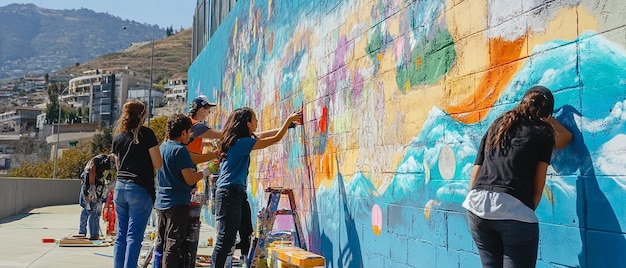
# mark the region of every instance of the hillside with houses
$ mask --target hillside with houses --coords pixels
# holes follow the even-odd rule
[[[186,112],[187,82],[186,69],[189,61],[191,36],[189,29],[160,40],[155,40],[154,66],[150,69],[150,55],[152,48],[151,43],[135,44],[126,50],[101,56],[83,65],[65,68],[57,73],[28,73],[18,79],[5,79],[0,82],[0,174],[5,173],[11,168],[18,167],[22,161],[36,162],[47,159],[51,160],[62,155],[64,150],[79,146],[88,146],[94,136],[113,126],[118,118],[124,103],[127,99],[138,99],[152,106],[152,118],[179,112]],[[180,57],[175,61],[171,59]]]

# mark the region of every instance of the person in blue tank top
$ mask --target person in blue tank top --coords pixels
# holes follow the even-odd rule
[[[218,177],[215,204],[217,224],[217,237],[212,257],[213,267],[224,267],[227,256],[235,242],[237,232],[241,224],[243,207],[247,198],[246,193],[246,188],[250,162],[250,154],[252,150],[263,149],[281,140],[289,128],[295,125],[291,123],[301,122],[302,112],[296,112],[290,115],[280,128],[265,131],[255,135],[258,124],[257,116],[250,108],[244,107],[235,110],[226,121],[220,145],[220,172]]]
[[[192,123],[190,118],[183,114],[175,114],[168,119],[167,126],[167,134],[169,138],[160,147],[160,152],[163,158],[163,165],[157,172],[156,201],[154,206],[157,210],[159,221],[157,247],[163,255],[155,258],[155,262],[160,260],[161,267],[184,267],[186,252],[183,247],[188,233],[191,191],[195,184],[210,173],[206,168],[196,172],[196,166],[192,161],[190,154],[186,147],[191,131]]]

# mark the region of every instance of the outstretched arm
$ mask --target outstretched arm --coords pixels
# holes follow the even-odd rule
[[[194,164],[197,164],[210,161],[218,157],[218,155],[214,152],[209,152],[205,154],[201,154],[195,153],[190,152],[191,159]]]
[[[205,177],[209,175],[209,171],[207,169],[203,169],[196,172],[194,168],[186,168],[181,170],[181,174],[183,177],[187,185],[191,186],[195,184],[200,180]]]
[[[555,143],[554,148],[557,149],[561,149],[567,146],[571,141],[573,137],[572,133],[553,117],[551,116],[545,119],[545,121],[549,123],[553,128],[555,132]]]
[[[223,138],[222,137],[223,132],[221,130],[217,130],[213,128],[211,128],[209,129],[200,135],[195,138],[217,139]]]
[[[287,119],[283,124],[281,128],[273,135],[269,137],[258,137],[257,135],[257,140],[255,144],[252,149],[253,150],[262,149],[276,143],[282,139],[287,131],[291,122],[295,122],[300,120],[302,115],[301,110],[290,115]]]
[[[276,128],[274,129],[268,130],[256,133],[254,134],[258,137],[256,138],[264,138],[273,136],[277,134],[280,130],[280,128]]]

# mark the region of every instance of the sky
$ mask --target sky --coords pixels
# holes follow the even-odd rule
[[[0,0],[0,8],[13,3],[18,3],[22,4],[31,3],[43,8],[54,9],[58,10],[87,8],[97,12],[105,13],[125,19],[136,21],[140,23],[155,24],[162,28],[170,27],[171,25],[174,29],[185,28],[190,28],[192,25],[194,12],[197,0],[96,0],[26,0],[22,1],[18,0]]]

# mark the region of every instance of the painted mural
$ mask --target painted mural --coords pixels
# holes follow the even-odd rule
[[[626,2],[611,0],[520,1],[516,0],[447,0],[411,1],[391,0],[239,1],[189,70],[189,88],[191,93],[207,95],[220,104],[215,124],[218,129],[230,111],[246,105],[255,109],[262,129],[276,128],[293,110],[304,110],[305,125],[291,130],[281,144],[254,153],[248,190],[254,212],[267,203],[263,189],[272,185],[294,188],[309,250],[325,255],[328,267],[480,267],[480,261],[469,232],[462,202],[469,190],[469,175],[481,137],[494,119],[515,105],[530,86],[543,85],[553,90],[556,100],[554,116],[575,135],[571,145],[554,152],[542,201],[536,212],[541,222],[538,267],[620,267],[626,260],[626,149]],[[289,218],[279,220],[279,227],[290,229]]]

